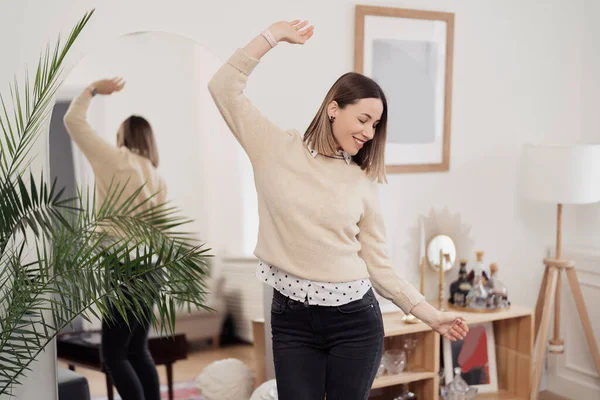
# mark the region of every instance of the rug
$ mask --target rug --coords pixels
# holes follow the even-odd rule
[[[174,400],[203,400],[203,397],[199,393],[194,381],[186,381],[174,383]],[[168,390],[166,385],[161,385],[161,400],[168,400]],[[91,399],[93,400],[106,400],[109,398],[105,395],[101,396],[96,396]],[[117,400],[121,400],[121,397],[117,393],[116,388],[114,391],[115,394],[114,399]]]

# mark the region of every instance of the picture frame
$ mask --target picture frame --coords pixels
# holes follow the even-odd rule
[[[450,152],[454,31],[454,13],[358,5],[355,9],[355,71],[372,78],[384,89],[388,104],[388,119],[386,145],[386,173],[396,173],[444,172],[450,170]]]
[[[462,377],[469,385],[477,388],[479,393],[498,392],[498,383],[493,322],[471,325],[467,336],[461,341],[450,342],[448,339],[443,338],[443,354],[444,374],[446,383],[451,382],[454,378],[454,367],[461,367],[462,371]]]

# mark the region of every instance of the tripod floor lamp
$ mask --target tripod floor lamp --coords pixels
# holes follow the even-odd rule
[[[554,334],[549,346],[550,353],[564,353],[564,343],[560,336],[560,315],[561,275],[564,271],[569,284],[597,372],[600,376],[600,353],[598,348],[573,261],[562,259],[561,248],[562,242],[561,229],[563,204],[586,204],[600,202],[600,145],[526,145],[523,152],[522,190],[528,199],[557,204],[556,256],[544,259],[545,269],[535,311],[535,330],[537,338],[535,353],[536,357],[533,374],[531,398],[536,399],[539,388],[546,352],[546,346],[549,333],[551,312],[554,305]]]

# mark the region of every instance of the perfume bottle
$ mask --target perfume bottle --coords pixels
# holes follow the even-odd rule
[[[472,272],[474,272],[473,285],[466,298],[466,306],[470,308],[477,309],[486,309],[488,305],[488,292],[484,286],[483,273],[482,269],[474,268]]]
[[[496,263],[492,263],[490,267],[491,276],[489,281],[485,285],[485,287],[488,292],[488,307],[493,308],[504,308],[509,305],[508,298],[508,291],[506,287],[497,277],[498,267]]]
[[[468,400],[472,399],[476,396],[478,391],[477,388],[471,387],[466,382],[461,375],[462,370],[458,367],[453,370],[455,375],[453,380],[446,386],[447,390],[447,398],[450,400]]]
[[[472,284],[468,281],[468,274],[466,268],[467,260],[462,259],[464,260],[460,260],[460,265],[459,276],[457,280],[453,282],[450,286],[450,297],[449,302],[454,305],[460,307],[464,307],[466,302],[466,297],[472,288]]]
[[[490,275],[489,270],[483,261],[484,251],[476,251],[476,261],[471,271],[469,272],[468,279],[473,285],[474,281],[475,272],[479,271],[481,276],[484,281],[484,285],[489,279]]]

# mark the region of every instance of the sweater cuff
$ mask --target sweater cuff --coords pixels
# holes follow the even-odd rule
[[[251,57],[245,53],[242,49],[239,49],[229,58],[228,63],[241,72],[246,75],[250,75],[250,74],[258,64],[259,60]]]
[[[406,315],[410,314],[412,308],[416,306],[424,300],[425,298],[418,290],[411,285],[408,285],[400,294],[400,295],[393,299],[393,303],[401,309]]]

